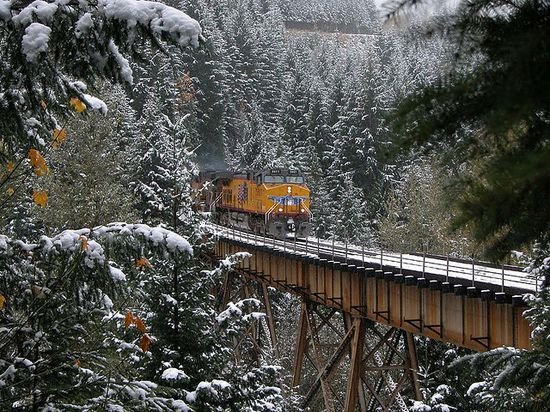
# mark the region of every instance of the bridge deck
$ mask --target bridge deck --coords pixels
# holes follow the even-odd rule
[[[523,315],[521,294],[535,291],[538,285],[517,267],[498,267],[442,257],[392,254],[365,250],[358,253],[358,248],[320,240],[304,243],[275,240],[211,225],[210,230],[218,236],[216,254],[220,257],[239,251],[250,252],[252,257],[242,262],[236,270],[279,289],[290,291],[312,301],[342,310],[356,317],[363,317],[418,334],[480,351],[505,345],[521,348],[529,348],[530,328]]]

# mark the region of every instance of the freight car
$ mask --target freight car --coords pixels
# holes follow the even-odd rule
[[[305,185],[304,178],[299,171],[290,169],[271,169],[267,170],[242,172],[214,171],[201,172],[192,184],[195,192],[195,203],[197,208],[212,213],[216,221],[223,225],[242,229],[279,238],[294,237],[303,238],[308,236],[311,228],[310,191]]]

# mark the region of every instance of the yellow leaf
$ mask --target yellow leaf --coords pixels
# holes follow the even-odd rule
[[[41,99],[40,104],[43,109],[46,109],[47,108],[47,104],[46,101],[42,100]]]
[[[10,187],[6,190],[6,194],[10,197],[14,195],[13,194],[15,193],[15,190],[11,187]]]
[[[128,311],[125,316],[125,318],[124,323],[126,328],[127,328],[132,324],[134,323],[134,318],[132,312]]]
[[[7,171],[10,173],[14,171],[15,167],[14,163],[11,161],[9,161],[6,166]]]
[[[43,176],[48,173],[48,168],[46,164],[45,160],[38,150],[34,149],[29,149],[28,156],[30,160],[31,165],[33,168],[34,173],[38,176]]]
[[[1,293],[0,296],[0,310],[3,310],[4,308],[6,299],[5,298]]]
[[[57,149],[61,144],[67,137],[67,134],[64,128],[60,128],[58,127],[53,131],[52,136],[52,146]]]
[[[41,207],[46,207],[48,199],[47,191],[36,191],[36,189],[33,193],[33,200],[35,204]]]
[[[81,100],[76,97],[72,97],[70,100],[70,104],[74,109],[76,111],[79,113],[82,113],[86,108],[86,106]]]
[[[81,242],[80,245],[81,250],[85,251],[88,250],[88,239],[84,236],[81,235],[79,239],[80,239]]]
[[[143,257],[137,259],[135,264],[137,268],[151,268],[152,266],[147,258]]]
[[[146,334],[144,334],[141,338],[139,343],[139,347],[145,352],[147,352],[149,349],[151,342],[151,341],[150,337]]]
[[[134,322],[138,330],[139,331],[144,334],[148,331],[147,330],[145,325],[143,321],[142,321],[140,317],[136,316],[134,319]]]
[[[81,367],[81,363],[79,359],[77,359],[79,358],[75,359],[74,363],[76,367],[80,368]]]

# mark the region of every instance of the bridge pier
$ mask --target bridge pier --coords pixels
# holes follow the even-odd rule
[[[333,309],[328,315],[319,312],[319,306],[310,301],[303,301],[297,333],[292,385],[296,387],[302,384],[302,370],[307,359],[312,363],[316,377],[305,393],[302,404],[303,408],[315,406],[316,396],[321,391],[323,405],[326,411],[340,410],[347,412],[355,412],[359,405],[361,411],[368,411],[380,408],[384,411],[395,410],[407,410],[403,394],[408,392],[411,398],[421,399],[417,373],[416,350],[412,333],[389,327],[381,326],[365,318],[345,315]],[[332,338],[328,343],[323,328],[338,331],[340,340],[336,342]],[[346,359],[350,369],[345,373],[341,382],[336,379],[336,375]],[[330,343],[334,351],[328,352],[320,349]],[[345,392],[342,387],[333,387],[339,383],[345,383]],[[346,393],[344,399],[337,398],[339,393]]]

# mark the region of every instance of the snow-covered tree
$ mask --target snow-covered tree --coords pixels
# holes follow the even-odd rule
[[[135,202],[131,191],[128,187],[131,173],[128,169],[129,157],[128,150],[139,137],[139,132],[135,126],[135,115],[123,90],[119,85],[111,85],[100,88],[101,97],[109,107],[107,115],[95,113],[85,117],[81,115],[71,120],[66,127],[69,137],[55,145],[49,156],[51,173],[44,179],[44,188],[48,193],[48,208],[35,207],[37,217],[55,233],[65,229],[96,226],[106,222],[119,221],[134,221],[138,218],[132,207]]]
[[[128,302],[134,300],[130,288],[125,287],[136,267],[136,256],[143,254],[189,258],[193,250],[185,239],[167,230],[140,225],[118,224],[74,231],[65,231],[53,237],[42,236],[38,243],[27,243],[1,235],[0,260],[0,297],[0,320],[4,326],[0,332],[0,404],[3,409],[36,409],[65,410],[73,407],[111,409],[124,406],[131,410],[151,407],[158,404],[161,409],[169,410],[174,399],[154,394],[158,385],[142,380],[138,370],[129,367],[132,360],[147,358],[152,339],[141,319],[124,316]],[[130,324],[137,326],[137,333],[125,333]]]
[[[138,179],[133,182],[134,191],[142,199],[138,206],[142,214],[143,219],[150,222],[166,224],[175,230],[183,223],[189,220],[191,211],[190,190],[191,177],[196,173],[196,167],[193,161],[194,154],[188,149],[188,132],[186,126],[187,117],[183,116],[173,122],[167,114],[162,112],[158,97],[152,96],[146,103],[141,121],[144,126],[144,135],[140,141],[136,142],[135,153],[135,159],[139,161],[137,168]]]

